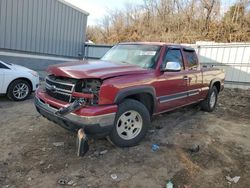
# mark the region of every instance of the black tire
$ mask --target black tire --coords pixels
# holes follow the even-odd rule
[[[138,101],[132,99],[128,99],[121,103],[118,107],[118,111],[116,115],[114,127],[111,132],[109,136],[110,140],[117,146],[122,147],[131,147],[137,145],[145,136],[147,132],[148,128],[150,124],[150,116],[149,112],[145,106],[141,103]],[[120,118],[123,114],[126,114],[131,112],[136,112],[137,114],[136,118],[138,119],[134,120],[139,122],[139,118],[142,122],[142,127],[138,129],[138,133],[137,134],[134,138],[130,139],[125,139],[121,137],[118,133],[118,129],[119,123],[119,122],[123,121],[118,119]],[[125,121],[130,124],[128,129],[132,132],[137,131],[137,128],[131,127],[133,124],[132,119],[131,122],[129,122]],[[123,136],[126,137],[126,135]],[[125,122],[124,124],[125,127]]]
[[[7,93],[7,97],[12,100],[15,101],[22,101],[26,99],[30,96],[32,88],[31,90],[31,86],[30,83],[25,80],[21,79],[17,79],[19,80],[15,80],[12,82],[11,83],[8,88]],[[15,96],[14,91],[15,87],[19,84],[22,84],[26,86],[27,86],[27,93],[25,92],[24,96],[19,98],[17,97],[19,96]]]
[[[218,91],[216,87],[214,85],[209,91],[207,96],[205,100],[201,102],[201,109],[208,112],[212,112],[215,108],[217,103],[218,95]],[[211,105],[211,101],[214,93],[215,101],[213,104],[214,105]]]

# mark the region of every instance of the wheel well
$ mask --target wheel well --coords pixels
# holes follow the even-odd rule
[[[136,94],[130,95],[126,97],[121,101],[124,101],[126,99],[133,99],[138,101],[145,105],[145,106],[148,110],[151,116],[153,114],[154,110],[154,101],[153,96],[147,93],[138,93],[140,94]]]
[[[219,81],[217,81],[212,85],[214,86],[218,89],[217,90],[219,94],[221,87],[221,85]]]
[[[12,81],[11,82],[8,87],[7,92],[9,89],[9,87],[14,81],[19,80],[23,80],[27,81],[31,88],[31,93],[33,90],[32,82],[27,78],[20,77],[22,78],[18,78]]]

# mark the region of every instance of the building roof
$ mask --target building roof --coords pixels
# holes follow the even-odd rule
[[[86,15],[87,17],[89,14],[87,11],[83,10],[78,7],[77,7],[70,3],[65,1],[66,0],[58,0],[59,2],[64,4],[82,13]]]

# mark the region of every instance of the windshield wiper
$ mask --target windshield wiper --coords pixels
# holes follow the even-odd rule
[[[128,62],[124,61],[120,61],[121,63],[126,64],[131,64]]]

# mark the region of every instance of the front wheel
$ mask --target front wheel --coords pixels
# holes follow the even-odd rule
[[[149,112],[145,106],[141,103],[138,101],[132,99],[128,99],[119,105],[114,127],[109,136],[111,141],[116,145],[120,147],[129,147],[137,145],[145,136],[150,123],[150,116]]]
[[[201,107],[204,111],[211,112],[215,109],[218,97],[218,91],[216,87],[214,85],[209,91],[207,97],[204,101],[201,102]]]
[[[25,80],[20,79],[13,81],[9,86],[7,93],[8,98],[15,101],[22,101],[28,98],[31,93],[31,88],[30,84]]]

